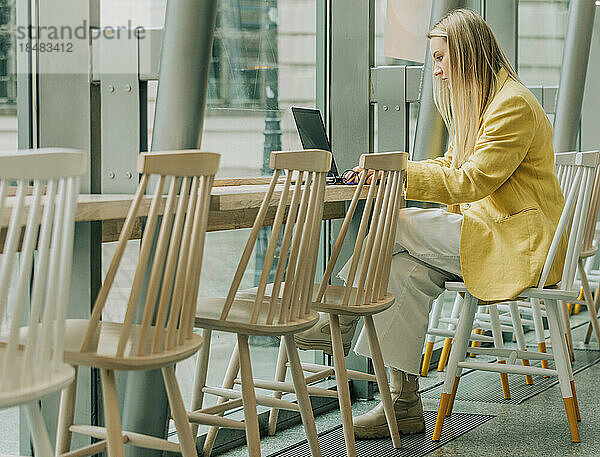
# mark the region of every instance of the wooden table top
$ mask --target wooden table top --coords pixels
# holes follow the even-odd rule
[[[260,184],[256,185],[233,185],[218,187],[213,187],[210,205],[208,225],[207,231],[231,230],[251,227],[257,214],[268,185]],[[102,221],[102,242],[108,242],[117,240],[134,195],[130,194],[79,194],[75,220],[79,222]],[[351,200],[357,186],[347,185],[327,185],[325,191],[324,220],[344,218],[345,214],[345,202]],[[143,199],[140,209],[140,217],[137,222],[132,238],[140,238],[143,222],[142,217],[148,214],[152,196],[149,195]],[[280,195],[282,186],[278,185],[273,196],[273,205],[269,210],[264,225],[272,224],[275,214],[275,201]],[[0,227],[6,227],[9,220],[10,212],[5,211],[0,220]],[[0,246],[3,245],[3,240],[6,228],[0,234]],[[11,201],[16,197],[7,197],[7,207],[12,206]],[[166,195],[159,210],[163,211],[166,200]],[[365,188],[362,198],[366,198],[367,190]],[[290,192],[290,201],[292,196]]]
[[[118,219],[124,219],[134,196],[133,194],[79,194],[76,215],[76,221],[80,222],[87,221],[100,221]],[[212,191],[210,206],[210,213],[221,212],[238,211],[248,209],[258,209],[267,190],[268,185],[241,185],[238,186],[215,187]],[[325,190],[325,203],[345,202],[352,199],[356,186],[342,185],[328,185]],[[147,215],[152,197],[149,195],[142,200],[140,215]],[[277,186],[273,198],[273,207],[280,194],[281,186]],[[362,199],[366,197],[368,188],[364,188]],[[166,196],[163,200],[163,207],[166,200]],[[290,192],[290,201],[292,196]]]

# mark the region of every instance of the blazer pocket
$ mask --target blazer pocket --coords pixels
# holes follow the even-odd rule
[[[502,223],[510,220],[519,218],[525,216],[535,215],[535,213],[540,210],[539,209],[534,207],[529,207],[531,208],[526,208],[521,210],[517,212],[501,218],[497,219],[496,222]]]

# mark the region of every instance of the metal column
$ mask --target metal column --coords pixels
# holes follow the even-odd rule
[[[36,74],[32,91],[37,98],[31,115],[38,128],[33,133],[34,140],[37,134],[37,144],[33,141],[33,146],[46,147],[70,147],[88,152],[88,169],[81,181],[81,193],[97,193],[99,189],[99,162],[100,156],[99,133],[100,128],[99,89],[91,85],[89,73],[91,54],[90,40],[74,38],[68,41],[72,43],[72,52],[42,52],[33,55]],[[101,223],[76,223],[72,275],[68,312],[68,318],[89,318],[91,308],[101,283]],[[61,0],[59,8],[55,2],[35,2],[31,12],[33,21],[41,27],[67,27],[73,30],[78,28],[87,33],[90,27],[98,27],[100,15],[97,0]],[[87,367],[80,367],[78,379],[78,398],[75,422],[98,425],[96,381]],[[51,440],[54,442],[59,394],[48,397],[41,402]],[[27,455],[29,447],[29,435],[21,432],[20,442],[23,455]],[[75,447],[91,443],[88,437],[74,436],[73,442]]]
[[[586,77],[596,7],[594,0],[571,0],[569,8],[569,17],[564,49],[554,128],[555,129],[554,142],[555,153],[577,150],[577,141]]]
[[[483,7],[482,16],[493,31],[496,38],[500,46],[515,69],[517,68],[518,58],[518,0],[492,0],[494,1],[483,0]]]
[[[167,7],[161,57],[159,83],[156,105],[152,150],[196,148],[200,146],[202,134],[213,39],[217,6],[217,0],[169,0]]]
[[[374,0],[329,0],[329,63],[328,84],[329,116],[329,132],[333,151],[339,171],[355,167],[361,154],[373,151],[373,110],[369,100],[369,68],[374,65],[374,39],[375,35],[374,16]],[[351,352],[347,359],[348,368],[364,371],[369,370],[369,360]],[[352,381],[353,394],[362,398],[370,398],[373,394],[372,386],[363,381]],[[351,254],[351,246],[345,242],[333,278]],[[360,219],[358,218],[351,223],[349,238],[356,237]],[[342,223],[333,221],[332,239],[336,238]]]
[[[163,37],[157,98],[152,146],[152,150],[168,150],[196,148],[200,147],[207,94],[208,80],[217,7],[217,0],[172,0],[168,2]],[[169,417],[167,413],[168,405],[160,370],[133,372],[128,374],[123,415],[123,427],[128,430],[139,431],[161,437],[166,437]],[[127,456],[161,456],[163,452],[137,448],[131,448],[127,450]],[[155,413],[148,416],[145,406],[151,398]],[[141,319],[141,306],[139,315],[135,319]]]
[[[421,99],[417,122],[412,160],[419,160],[441,156],[445,151],[448,133],[442,118],[435,105],[433,98],[432,59],[428,49],[426,53],[421,85]],[[434,0],[432,10],[430,22],[430,27],[433,27],[445,14],[454,9],[466,7],[466,0]]]
[[[588,63],[586,77],[585,96],[582,108],[580,142],[581,150],[592,150],[600,148],[600,133],[598,129],[597,112],[597,107],[600,106],[600,89],[598,82],[600,79],[600,61],[597,59],[590,59]],[[595,11],[596,20],[590,48],[590,55],[600,55],[600,6]]]

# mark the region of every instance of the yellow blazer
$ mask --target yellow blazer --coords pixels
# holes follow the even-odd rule
[[[406,199],[433,202],[449,205],[459,205],[464,218],[461,231],[460,250],[461,267],[466,288],[474,296],[485,301],[511,299],[527,288],[537,286],[548,251],[564,205],[564,200],[555,171],[552,140],[553,132],[552,127],[540,104],[527,88],[508,77],[506,70],[502,69],[497,76],[497,90],[483,116],[473,154],[459,169],[452,167],[452,144],[443,157],[417,162],[409,161],[407,170]],[[561,278],[568,238],[564,235],[560,244],[546,285],[557,284]]]

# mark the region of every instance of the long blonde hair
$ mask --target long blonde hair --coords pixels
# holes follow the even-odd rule
[[[491,29],[479,15],[469,9],[458,9],[450,12],[435,25],[428,34],[428,38],[440,37],[446,40],[448,47],[449,67],[448,84],[443,83],[440,78],[434,77],[433,87],[435,103],[454,142],[453,164],[457,169],[466,161],[473,152],[482,116],[496,91],[496,75],[504,67],[511,79],[521,82],[517,74],[499,45]]]

